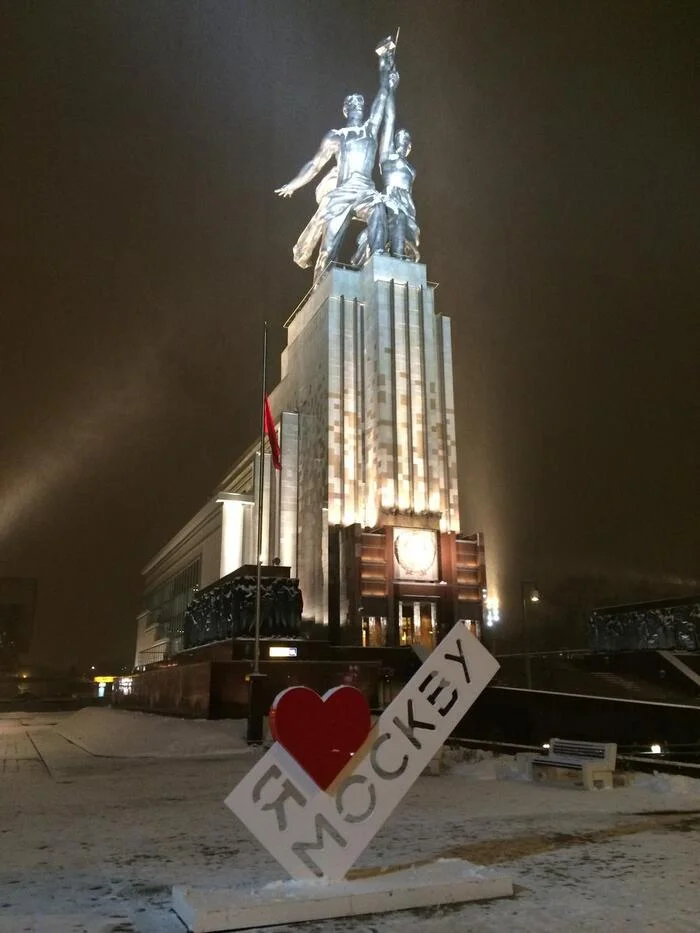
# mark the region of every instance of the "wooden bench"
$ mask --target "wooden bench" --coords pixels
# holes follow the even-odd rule
[[[601,743],[551,738],[547,755],[535,755],[530,762],[530,775],[533,781],[543,781],[551,778],[560,781],[570,781],[589,790],[613,787],[613,773],[615,769],[617,748],[616,743]]]

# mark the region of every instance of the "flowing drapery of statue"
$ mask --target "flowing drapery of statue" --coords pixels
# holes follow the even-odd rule
[[[327,132],[315,155],[291,181],[275,191],[279,196],[288,197],[318,176],[332,158],[336,163],[316,187],[317,209],[300,236],[293,250],[294,261],[303,268],[310,267],[314,250],[319,246],[314,273],[314,285],[329,265],[337,259],[345,237],[353,219],[366,224],[359,236],[351,264],[360,266],[374,252],[388,252],[397,257],[417,261],[419,236],[412,190],[415,172],[407,159],[411,146],[411,137],[404,129],[394,133],[396,114],[396,93],[400,77],[395,68],[395,41],[390,37],[381,42],[376,49],[379,60],[379,88],[371,108],[369,118],[364,121],[364,99],[361,94],[354,93],[345,98],[343,110],[347,126]],[[383,191],[378,191],[372,178],[378,152]]]

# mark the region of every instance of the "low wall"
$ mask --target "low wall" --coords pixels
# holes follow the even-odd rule
[[[671,745],[697,743],[700,732],[700,706],[589,696],[509,687],[487,686],[455,731],[455,737],[540,746],[554,736],[578,740],[616,742],[619,746],[649,748],[652,744]]]
[[[132,694],[118,699],[118,705],[134,710],[196,718],[245,718],[248,710],[248,690],[247,677],[251,671],[251,662],[214,660],[155,668],[133,675]],[[268,677],[264,684],[265,705],[270,706],[278,693],[291,686],[302,685],[307,686],[322,694],[333,687],[348,683],[361,689],[371,707],[377,707],[383,688],[383,667],[379,660],[353,662],[318,660],[262,661],[259,670]]]
[[[115,703],[130,709],[196,718],[210,718],[212,665],[209,661],[179,666],[175,665],[153,669],[133,676],[131,695],[115,698]]]

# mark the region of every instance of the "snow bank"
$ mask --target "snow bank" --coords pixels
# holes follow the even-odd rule
[[[473,750],[461,753],[461,761],[459,754],[448,756],[447,760],[449,773],[454,776],[459,776],[471,780],[485,781],[506,780],[529,780],[528,775],[515,756],[509,755],[495,755],[491,751]]]
[[[219,756],[245,753],[249,750],[245,740],[245,722],[240,720],[188,720],[131,711],[93,708],[84,708],[65,718],[55,726],[56,730],[68,740],[95,755],[122,758],[177,758]]]
[[[643,788],[653,792],[668,795],[675,794],[700,796],[700,780],[682,775],[676,775],[654,772],[653,774],[639,773],[635,775],[634,786],[638,788]]]

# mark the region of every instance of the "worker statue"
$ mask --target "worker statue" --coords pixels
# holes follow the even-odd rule
[[[290,182],[275,191],[279,196],[288,197],[319,175],[326,164],[334,157],[336,164],[319,185],[316,192],[318,208],[295,244],[293,252],[295,262],[303,268],[309,267],[315,246],[320,242],[314,275],[314,285],[331,262],[336,260],[344,238],[353,218],[367,224],[367,250],[369,254],[384,250],[388,235],[386,208],[382,197],[376,189],[372,176],[377,154],[379,134],[388,98],[398,84],[398,74],[394,68],[395,42],[388,37],[376,49],[379,59],[379,89],[371,108],[369,118],[364,120],[364,100],[361,94],[354,93],[345,98],[343,110],[347,126],[328,131],[315,155]]]

